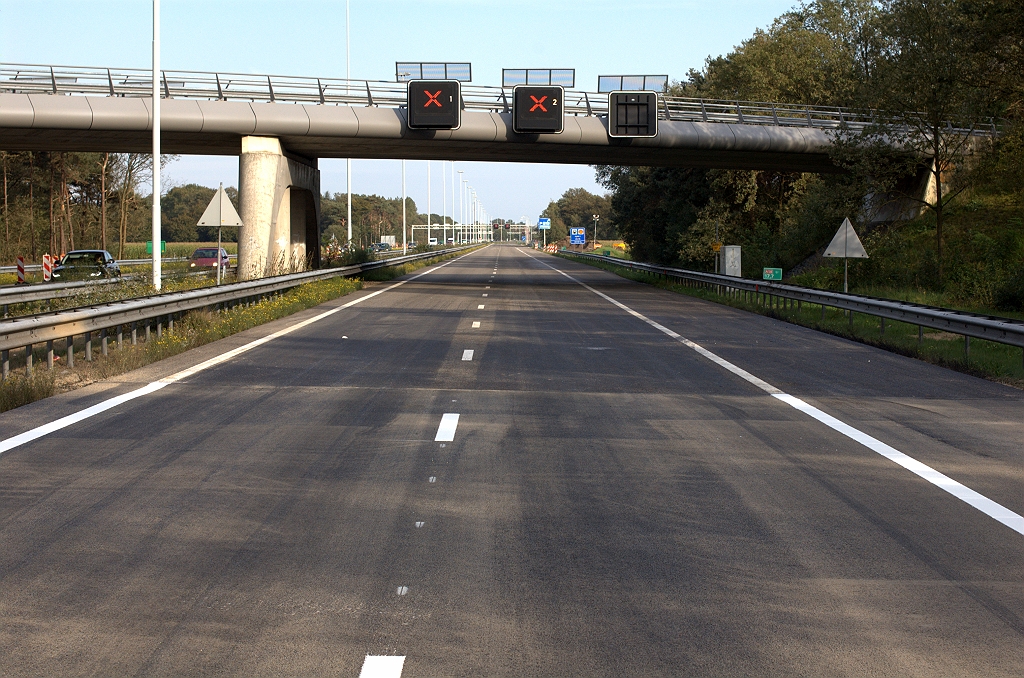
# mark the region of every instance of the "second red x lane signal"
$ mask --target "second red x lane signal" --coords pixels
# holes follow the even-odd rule
[[[537,86],[525,85],[515,87],[513,93],[513,130],[518,133],[543,133],[554,134],[561,133],[563,129],[563,88],[559,86]]]

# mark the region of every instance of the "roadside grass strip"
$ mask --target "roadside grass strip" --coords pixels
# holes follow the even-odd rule
[[[1024,535],[1024,517],[954,480],[925,464],[903,453],[794,396],[788,394],[710,351],[557,268],[527,253],[544,265],[675,340],[784,403],[822,423],[837,432],[888,459],[1006,526],[1019,534]]]
[[[154,392],[232,359],[278,338],[292,333],[354,306],[413,281],[440,269],[468,255],[466,254],[450,260],[411,277],[296,323],[273,333],[250,342],[193,366],[129,392],[104,401],[81,411],[0,441],[0,454],[113,408],[134,399]]]

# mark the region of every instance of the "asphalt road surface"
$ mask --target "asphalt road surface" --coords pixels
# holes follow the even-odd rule
[[[493,676],[1024,676],[1024,518],[1024,392],[756,315],[643,286],[577,263],[510,246],[491,246],[411,276],[404,284],[385,283],[133,373],[0,415],[0,675]]]

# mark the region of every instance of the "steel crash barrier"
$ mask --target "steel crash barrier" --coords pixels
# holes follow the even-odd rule
[[[67,367],[74,367],[76,337],[84,337],[83,348],[86,361],[92,361],[93,343],[98,339],[102,355],[107,355],[110,337],[115,337],[119,347],[127,334],[134,346],[138,341],[141,332],[148,341],[154,331],[159,339],[166,328],[173,331],[175,319],[190,311],[209,308],[221,310],[244,304],[249,304],[309,282],[357,275],[373,270],[450,255],[480,246],[474,245],[403,256],[338,268],[310,271],[181,292],[141,297],[67,310],[0,320],[0,378],[7,379],[11,372],[11,351],[24,353],[26,374],[31,375],[33,368],[33,351],[36,346],[45,345],[47,367],[52,369],[57,345],[64,349]]]
[[[563,252],[567,256],[600,261],[629,269],[651,273],[682,284],[710,289],[727,296],[740,296],[744,301],[772,308],[789,307],[795,302],[798,310],[806,303],[820,306],[823,321],[827,307],[847,311],[851,326],[854,312],[881,318],[881,333],[885,333],[885,320],[894,320],[918,326],[918,341],[923,341],[923,329],[928,328],[961,335],[965,338],[965,350],[969,358],[970,339],[975,338],[1024,348],[1024,321],[1015,320],[905,302],[807,288],[779,283],[752,280],[717,274],[692,271],[630,261],[607,256],[583,253]]]

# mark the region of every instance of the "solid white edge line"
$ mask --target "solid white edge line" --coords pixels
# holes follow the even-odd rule
[[[456,413],[444,413],[435,436],[435,441],[440,442],[449,442],[453,441],[458,425],[460,415]]]
[[[0,441],[0,454],[86,419],[129,401],[159,390],[168,385],[225,362],[237,356],[260,346],[272,340],[291,333],[374,297],[413,281],[479,251],[477,250],[431,267],[424,271],[411,277],[305,320],[221,354],[190,368],[181,371],[124,394],[109,399],[72,414]]]
[[[405,656],[383,655],[366,655],[358,678],[400,678],[404,666]]]
[[[794,396],[788,394],[680,335],[566,273],[527,253],[530,257],[662,332],[790,406],[897,464],[937,487],[943,490],[1020,534],[1024,536],[1024,517],[941,473],[936,470]]]
[[[7,439],[0,441],[0,454],[83,420],[110,409],[126,402],[164,388],[168,384],[159,382],[151,382],[145,386],[101,402],[78,412],[66,416]]]

